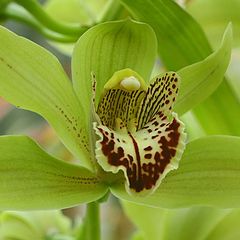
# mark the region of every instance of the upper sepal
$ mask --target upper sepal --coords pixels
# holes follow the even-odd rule
[[[102,93],[105,84],[115,72],[125,68],[130,68],[139,73],[144,79],[148,79],[151,73],[157,54],[157,43],[155,33],[149,25],[128,19],[120,21],[107,22],[94,26],[81,36],[74,48],[72,62],[72,68],[73,84],[77,95],[84,103],[85,112],[88,113],[91,106],[91,72],[94,72],[98,81],[96,92],[96,103],[98,103]]]

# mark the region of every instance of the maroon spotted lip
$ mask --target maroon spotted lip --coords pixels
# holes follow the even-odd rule
[[[95,128],[96,132],[100,137],[96,144],[96,156],[99,163],[106,171],[118,172],[119,170],[123,170],[127,179],[126,189],[136,193],[145,192],[151,192],[158,187],[163,177],[171,170],[177,168],[179,160],[183,152],[185,136],[183,123],[179,121],[176,114],[172,112],[172,107],[178,92],[179,79],[176,73],[171,72],[156,78],[150,84],[146,91],[142,90],[133,90],[133,91],[115,88],[109,89],[102,98],[99,104],[97,113],[101,121]]]
[[[151,146],[147,146],[146,148],[140,150],[136,140],[129,131],[128,134],[132,140],[134,148],[135,157],[130,154],[125,154],[124,148],[120,146],[115,149],[115,138],[114,133],[109,134],[109,133],[100,128],[97,129],[102,133],[103,137],[101,142],[103,154],[106,156],[109,164],[116,167],[123,166],[125,167],[129,182],[129,187],[137,192],[140,192],[145,189],[152,189],[155,185],[160,176],[164,171],[166,167],[170,162],[171,159],[175,156],[177,147],[179,142],[180,133],[179,132],[180,123],[174,118],[173,120],[166,129],[168,139],[164,136],[157,135],[159,146],[159,151],[154,152],[154,162],[145,163],[141,164],[140,151],[146,152],[145,156],[144,154],[145,159],[151,159],[153,154],[148,152],[153,150]],[[146,131],[149,130],[148,126],[145,126]],[[136,156],[136,162],[132,161]],[[155,121],[155,117],[151,122],[150,123]],[[161,112],[157,115],[161,116]],[[155,136],[151,137],[156,139]]]

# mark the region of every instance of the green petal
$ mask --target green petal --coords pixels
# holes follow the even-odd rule
[[[19,107],[36,112],[43,116],[53,127],[62,141],[69,149],[80,161],[82,165],[91,168],[89,142],[88,132],[86,129],[86,121],[83,109],[74,93],[72,86],[66,74],[56,58],[46,50],[28,40],[18,36],[4,28],[0,26],[0,37],[1,41],[0,48],[0,95],[13,104]]]
[[[113,194],[120,198],[139,203],[160,207],[169,208],[188,207],[194,205],[207,205],[226,208],[240,207],[240,192],[239,188],[240,180],[240,138],[236,137],[218,136],[212,136],[210,137],[202,138],[189,143],[183,155],[179,169],[168,174],[165,178],[160,186],[155,193],[144,198],[134,197],[125,193],[124,188],[122,184],[116,184],[111,187]]]
[[[178,73],[182,79],[178,99],[176,104],[174,110],[180,114],[182,114],[186,112],[204,100],[214,92],[221,82],[227,69],[230,59],[231,53],[232,33],[232,29],[230,24],[224,34],[221,46],[212,54],[202,61],[192,65],[186,67],[178,71]]]
[[[240,47],[236,49],[233,49],[232,54],[231,61],[228,68],[227,74],[229,77],[228,81],[233,89],[235,94],[239,101],[240,103],[240,90],[239,92],[240,86],[240,80],[239,82],[240,70],[239,66],[240,58]]]
[[[147,123],[160,111],[166,116],[171,115],[172,109],[177,98],[180,85],[180,79],[178,75],[174,72],[167,72],[167,73],[156,76],[151,81],[145,96],[142,101],[138,114],[137,119],[138,117],[138,129],[142,128]]]
[[[99,179],[89,171],[79,166],[70,164],[52,157],[45,152],[35,143],[27,137],[19,136],[6,136],[0,138],[0,183],[0,210],[10,209],[21,210],[44,209],[53,209],[69,207],[82,203],[93,201],[103,196],[107,192],[107,187],[101,184]]]
[[[96,76],[97,81],[96,102],[97,104],[105,84],[112,76],[116,71],[127,68],[131,68],[145,79],[149,79],[150,75],[156,55],[157,44],[155,35],[152,29],[147,24],[139,23],[128,19],[124,21],[110,22],[100,24],[92,28],[82,35],[76,45],[74,50],[72,67],[74,88],[78,97],[84,102],[85,112],[89,113],[92,92],[91,91],[91,73],[93,72]]]

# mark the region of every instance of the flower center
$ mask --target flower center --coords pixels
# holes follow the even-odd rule
[[[119,131],[125,131],[134,132],[136,131],[138,110],[142,100],[145,95],[145,91],[146,87],[144,82],[138,74],[129,69],[125,69],[115,73],[105,86],[105,90],[98,106],[97,113],[99,115],[102,124],[114,130]]]
[[[140,76],[131,70],[126,69],[116,73],[105,85],[103,94],[98,106],[97,112],[101,122],[95,123],[94,126],[96,133],[100,138],[96,143],[96,158],[104,170],[116,173],[120,170],[124,172],[126,179],[125,188],[131,194],[150,194],[158,187],[161,181],[170,170],[177,168],[179,159],[180,159],[185,145],[184,141],[186,137],[183,124],[172,111],[172,106],[175,101],[178,92],[179,78],[176,73],[170,72],[156,76],[146,88]]]

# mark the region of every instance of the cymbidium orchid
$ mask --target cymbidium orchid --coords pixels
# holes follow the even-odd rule
[[[18,36],[4,28],[0,27],[0,94],[9,102],[19,107],[39,113],[48,121],[64,144],[73,154],[76,160],[75,164],[67,163],[49,155],[28,137],[18,136],[4,136],[0,138],[0,195],[0,209],[47,209],[62,208],[95,201],[102,198],[110,191],[117,197],[153,206],[170,207],[186,206],[203,203],[229,206],[229,201],[219,202],[222,189],[226,190],[229,186],[212,169],[222,168],[223,161],[214,163],[216,153],[207,147],[217,142],[219,148],[225,143],[223,138],[218,137],[201,140],[187,144],[186,150],[183,155],[186,139],[183,123],[178,119],[177,113],[184,113],[203,100],[214,91],[220,82],[229,62],[231,45],[231,30],[229,26],[219,49],[202,61],[182,69],[176,73],[171,71],[158,75],[149,81],[153,65],[156,59],[157,43],[154,31],[146,24],[129,20],[124,21],[110,22],[97,25],[81,36],[74,49],[72,61],[72,83],[55,57],[47,51],[30,41]],[[223,148],[222,159],[232,152],[232,148]],[[214,181],[207,175],[209,171],[213,171]],[[233,147],[239,144],[238,140],[232,139]],[[216,194],[219,181],[221,186]],[[167,174],[172,168],[177,170]],[[202,155],[201,151],[210,153]],[[210,161],[209,156],[215,156]],[[179,160],[181,164],[178,170]]]
[[[177,97],[179,86],[179,77],[176,73],[172,72],[157,76],[147,85],[145,81],[138,73],[130,69],[124,69],[114,73],[112,77],[108,80],[101,91],[101,98],[96,106],[92,106],[92,112],[87,109],[83,109],[93,115],[88,124],[90,128],[94,128],[99,139],[94,138],[94,131],[90,130],[89,136],[85,133],[86,131],[79,120],[79,115],[73,111],[70,113],[71,104],[77,105],[78,100],[75,102],[70,102],[71,98],[66,98],[64,104],[62,101],[58,103],[51,98],[62,98],[62,95],[54,96],[41,96],[35,101],[41,101],[41,98],[45,98],[44,110],[54,107],[56,111],[52,117],[56,119],[60,116],[63,118],[68,137],[74,139],[77,145],[75,151],[82,153],[83,152],[93,170],[96,174],[95,178],[89,180],[100,182],[108,181],[108,176],[105,176],[101,171],[97,171],[99,163],[105,171],[109,171],[116,174],[119,170],[123,171],[126,178],[126,189],[129,194],[150,194],[157,188],[164,177],[171,169],[176,169],[184,148],[185,142],[185,136],[183,124],[172,111],[173,104]],[[1,56],[1,63],[3,68],[10,73],[15,74],[21,80],[25,78],[22,74],[23,69],[19,69],[10,57],[5,58]],[[92,98],[95,105],[95,94],[98,83],[94,75],[93,84],[93,94]],[[16,38],[13,34],[2,29],[2,33],[11,41],[11,37]],[[45,61],[39,54],[35,60]],[[38,83],[33,83],[35,89],[39,88]],[[68,94],[68,88],[61,89]],[[22,88],[16,91],[26,91]],[[115,178],[111,175],[111,181]],[[36,73],[32,73],[34,78]],[[116,177],[121,181],[123,179]],[[36,82],[38,77],[36,74]]]

